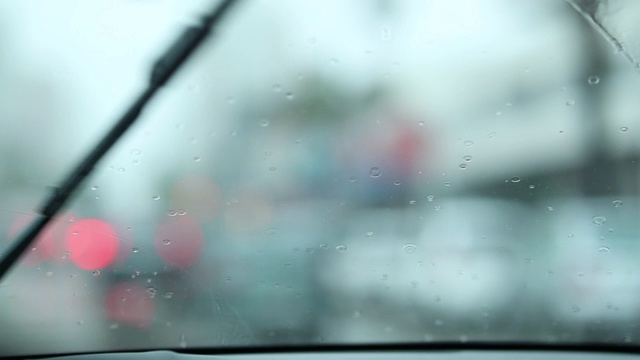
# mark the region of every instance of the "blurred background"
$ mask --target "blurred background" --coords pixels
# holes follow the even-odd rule
[[[468,0],[443,1],[391,0],[310,1],[258,0],[241,2],[202,49],[156,97],[133,128],[106,157],[64,210],[0,285],[0,348],[3,355],[131,349],[299,344],[440,341],[640,342],[640,226],[640,120],[638,58],[640,8],[631,2]],[[0,230],[5,248],[34,217],[42,200],[94,145],[145,86],[153,60],[187,26],[215,2],[166,0],[22,1],[0,0]],[[572,5],[607,28],[604,37]]]

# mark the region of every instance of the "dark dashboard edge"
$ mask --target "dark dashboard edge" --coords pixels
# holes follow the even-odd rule
[[[239,355],[258,354],[295,353],[370,352],[449,352],[472,351],[524,351],[547,352],[582,352],[640,354],[640,346],[635,345],[598,343],[590,344],[519,342],[437,342],[433,343],[413,342],[382,344],[373,343],[369,344],[322,344],[300,345],[238,346],[215,347],[180,349],[181,348],[123,350],[85,353],[62,353],[42,355],[31,355],[11,356],[12,359],[42,359],[66,356],[97,354],[142,353],[156,351],[169,351],[180,354],[205,355]],[[2,356],[0,359],[10,358]]]

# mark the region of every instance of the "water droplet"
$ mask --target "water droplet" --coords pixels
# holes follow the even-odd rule
[[[419,121],[418,124],[420,126],[424,126],[425,122],[424,124],[424,121]]]
[[[383,42],[387,42],[391,41],[393,36],[392,33],[391,29],[387,28],[388,27],[383,27],[381,30],[381,41]]]
[[[285,95],[286,99],[289,100],[293,100],[294,98],[294,94],[291,92],[287,92]]]
[[[97,191],[99,187],[96,185],[95,185],[91,187],[91,190],[96,191]]]
[[[447,181],[445,183],[444,181],[444,186],[449,187],[453,184],[451,183],[453,182]]]
[[[197,162],[201,161],[201,158],[198,156],[194,156],[196,157],[193,157],[193,159],[196,163]]]
[[[170,239],[164,239],[163,242],[163,244],[168,245],[172,242],[171,241]]]
[[[83,325],[84,323],[84,321],[82,320],[78,320],[77,323],[79,325]]]
[[[159,195],[155,195],[151,197],[153,198],[152,199],[157,201],[158,200],[161,198]]]
[[[272,90],[275,92],[280,92],[282,90],[282,86],[279,84],[275,84],[272,86]]]
[[[616,207],[621,207],[623,203],[621,200],[615,200],[613,201],[612,202],[613,206]]]
[[[396,181],[395,180],[394,185],[398,186],[402,184],[401,183],[400,181]]]
[[[353,176],[352,176],[350,177],[349,178],[349,182],[355,182],[356,180],[357,179]]]
[[[155,287],[151,286],[147,287],[146,291],[151,298],[155,297],[156,293],[157,293],[157,289]]]
[[[273,166],[271,167],[269,167],[269,171],[273,171],[272,172],[277,170],[277,168]]]
[[[367,237],[372,237],[374,236],[374,232],[366,232],[365,235]]]
[[[270,228],[266,230],[266,234],[271,236],[275,235],[278,231],[278,229],[273,227],[271,228]]]
[[[323,243],[322,245],[321,243],[319,247],[324,250],[325,249],[329,248],[328,247],[328,244]]]
[[[605,223],[606,222],[606,218],[603,216],[595,216],[592,218],[592,222],[597,225],[601,225]]]
[[[628,131],[628,127],[624,126],[622,127],[620,127],[620,131],[622,132],[626,132]]]
[[[177,211],[177,215],[182,216],[187,214],[187,211],[184,209],[178,209]]]
[[[588,79],[588,83],[591,85],[595,85],[599,83],[600,82],[600,78],[597,76],[590,76]]]
[[[474,142],[469,140],[468,140],[464,142],[464,146],[469,147],[473,146],[474,144]]]
[[[169,210],[167,213],[168,216],[172,217],[177,216],[177,211],[175,210]]]
[[[463,170],[465,170],[467,168],[467,164],[461,163],[463,164],[459,164],[459,168]]]
[[[133,253],[137,253],[141,250],[137,247],[133,247],[132,250]]]
[[[403,251],[408,254],[412,254],[413,253],[417,250],[417,246],[413,244],[407,244],[403,246]]]
[[[121,173],[125,172],[125,168],[121,167],[116,170]]]
[[[372,178],[378,178],[381,174],[381,170],[377,167],[372,167],[369,173]]]
[[[415,205],[416,203],[416,201],[414,200],[410,200],[409,203],[411,205]]]
[[[494,135],[498,134],[495,132],[491,132],[488,134],[487,135],[488,138],[492,138],[496,136]]]
[[[166,299],[171,299],[173,297],[174,293],[170,291],[168,291],[164,293],[163,296]]]
[[[463,155],[463,160],[466,162],[471,162],[473,158],[471,155],[465,155],[464,157]]]
[[[231,96],[228,96],[226,99],[227,104],[231,105],[235,103],[235,98]]]
[[[92,272],[93,276],[99,276],[101,272],[98,270],[96,270]]]
[[[181,334],[179,345],[180,348],[186,348],[187,346],[186,338],[185,338],[184,334]]]
[[[433,195],[428,195],[427,197],[427,201],[432,202],[434,201],[436,197]]]
[[[569,106],[571,106],[575,105],[575,100],[571,100],[573,99],[566,101],[566,105]]]
[[[598,252],[602,254],[606,254],[610,252],[610,248],[605,246],[603,246],[598,248]]]
[[[347,246],[345,245],[338,245],[337,247],[336,245],[336,250],[342,252],[346,251],[347,250]]]
[[[511,177],[511,182],[516,183],[520,182],[522,180],[518,177],[513,177],[512,179]]]
[[[435,207],[434,205],[434,210],[438,211],[441,210],[441,206],[440,205],[436,205]]]
[[[554,207],[550,206],[547,207],[548,211],[554,211]]]
[[[529,185],[529,189],[535,189],[535,185]]]
[[[260,121],[260,126],[263,127],[268,127],[270,123],[268,119],[263,119],[261,120]]]
[[[140,154],[142,153],[140,149],[134,149],[132,150],[131,151],[131,155],[136,156],[142,155]]]
[[[576,313],[580,311],[580,308],[577,306],[575,305],[571,307],[572,312]]]

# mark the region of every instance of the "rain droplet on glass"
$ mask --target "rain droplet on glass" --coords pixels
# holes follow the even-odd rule
[[[403,246],[403,251],[408,254],[412,254],[413,253],[417,250],[417,246],[413,244],[407,244]]]
[[[588,79],[588,83],[591,85],[595,85],[599,83],[600,82],[600,78],[597,76],[590,76]]]
[[[603,216],[595,216],[592,218],[592,222],[597,225],[601,225],[605,223],[606,222],[606,218]]]
[[[372,167],[369,173],[372,178],[376,178],[380,176],[381,174],[381,170],[377,167]]]

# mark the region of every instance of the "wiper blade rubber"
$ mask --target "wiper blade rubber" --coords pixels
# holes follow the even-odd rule
[[[60,187],[55,188],[51,195],[42,207],[39,218],[33,221],[17,241],[13,242],[0,261],[0,281],[17,261],[23,253],[51,220],[61,209],[82,182],[93,170],[95,166],[102,158],[135,122],[148,102],[156,93],[176,72],[202,43],[211,31],[238,0],[224,0],[215,6],[211,13],[203,17],[200,24],[189,26],[183,33],[155,63],[152,69],[148,87],[138,97],[125,113],[111,129],[65,179]]]

